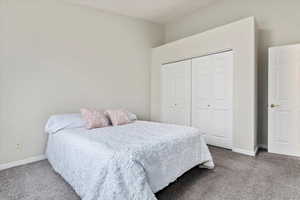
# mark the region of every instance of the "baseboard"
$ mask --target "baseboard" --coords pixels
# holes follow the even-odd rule
[[[40,161],[46,159],[46,156],[44,155],[37,155],[39,156],[35,156],[31,157],[21,160],[11,162],[3,164],[0,164],[0,171],[3,170],[8,169],[10,168],[19,166],[27,164],[34,162]]]
[[[254,151],[250,151],[238,148],[233,148],[232,151],[238,153],[250,156],[256,156],[258,150],[258,146],[257,146]]]

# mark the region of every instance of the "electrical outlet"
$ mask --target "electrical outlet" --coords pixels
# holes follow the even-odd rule
[[[21,144],[16,144],[16,149],[19,150],[21,149]]]

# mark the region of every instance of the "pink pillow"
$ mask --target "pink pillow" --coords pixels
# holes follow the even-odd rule
[[[116,110],[106,110],[105,113],[109,118],[113,126],[122,125],[130,123],[132,121],[129,118],[127,111],[120,109]]]
[[[86,128],[88,129],[99,128],[109,126],[109,120],[105,115],[104,113],[96,110],[92,110],[83,108],[81,109],[80,109],[82,117],[85,120],[86,124]]]

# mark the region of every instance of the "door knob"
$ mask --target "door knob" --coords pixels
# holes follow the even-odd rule
[[[273,108],[281,106],[278,104],[271,104],[270,107]]]
[[[208,107],[212,106],[208,104]]]

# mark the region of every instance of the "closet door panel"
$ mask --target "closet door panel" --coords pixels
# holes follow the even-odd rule
[[[210,57],[212,65],[211,66],[213,69],[213,84],[212,97],[213,103],[215,107],[222,108],[229,110],[233,109],[232,108],[233,88],[233,55],[231,51],[227,52],[213,55]]]
[[[211,136],[218,137],[226,139],[226,125],[228,120],[227,119],[227,112],[224,110],[217,110],[213,112],[212,113],[212,122]]]
[[[210,56],[211,62],[211,67],[213,70],[212,74],[213,78],[213,85],[211,101],[212,115],[212,121],[211,134],[210,134],[212,142],[215,145],[222,146],[227,148],[231,148],[232,144],[232,109],[233,75],[233,57],[232,52],[227,52],[225,53],[217,54]]]
[[[186,60],[188,61],[184,61],[163,65],[162,68],[162,81],[163,85],[162,90],[162,121],[164,122],[181,125],[190,125],[190,120],[191,82],[191,60]]]
[[[210,107],[211,97],[211,81],[212,77],[211,76],[210,60],[206,57],[200,57],[192,60],[192,126],[198,128],[202,133],[206,135],[210,132],[211,124],[211,111]]]
[[[233,57],[232,52],[225,52],[227,53],[216,54],[198,58],[192,60],[192,125],[200,129],[206,136],[206,140],[208,144],[219,146],[227,148],[232,148],[232,113],[233,79]]]
[[[175,80],[172,79],[174,71],[172,68],[167,67],[163,69],[162,70],[162,82],[163,80],[162,89],[162,112],[161,111],[162,116],[162,120],[167,123],[171,123],[175,120],[172,119],[174,103],[173,100],[175,97]]]

